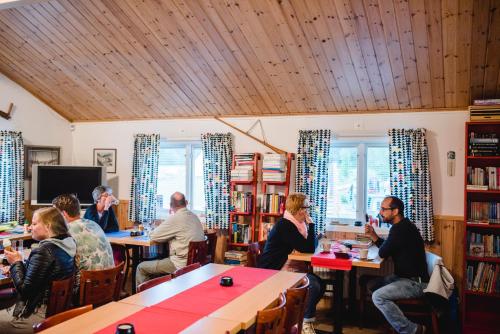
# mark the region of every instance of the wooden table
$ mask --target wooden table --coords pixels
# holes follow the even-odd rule
[[[354,310],[356,291],[356,268],[359,267],[380,269],[383,259],[378,256],[378,247],[372,245],[369,249],[368,259],[374,259],[370,261],[352,258],[352,268],[349,272],[349,309]],[[343,325],[342,322],[343,317],[342,313],[343,309],[343,302],[344,270],[335,270],[335,283],[337,287],[334,294],[334,334],[341,334]],[[294,260],[307,262],[311,262],[311,258],[314,254],[312,253],[308,253],[292,252],[288,257],[289,260]],[[315,254],[319,253],[320,249],[318,248]]]
[[[95,332],[146,307],[154,305],[179,293],[189,289],[234,267],[220,264],[208,264],[198,269],[117,302],[112,302],[85,314],[67,321],[43,332],[44,333],[69,333],[74,334]],[[299,283],[305,274],[280,271],[218,309],[210,314],[200,319],[182,331],[182,333],[231,333],[237,333],[242,329],[246,329],[254,324],[257,311],[265,308],[278,298],[279,293]]]
[[[29,231],[28,233],[24,233],[22,234],[18,233],[14,233],[4,234],[0,235],[0,241],[1,243],[3,239],[10,239],[11,241],[18,240],[28,240],[32,239],[32,235]]]
[[[121,237],[111,237],[106,234],[108,241],[113,244],[125,246],[127,250],[132,249],[132,256],[131,260],[132,264],[132,293],[136,293],[136,283],[135,279],[137,267],[141,261],[140,251],[142,247],[147,246],[147,247],[158,244],[149,239],[148,237],[143,236],[133,237],[129,236]],[[129,259],[129,255],[128,250],[126,253],[127,259],[127,264]],[[119,231],[122,232],[129,232],[127,231]]]

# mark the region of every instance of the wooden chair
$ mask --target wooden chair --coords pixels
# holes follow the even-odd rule
[[[52,282],[49,295],[49,299],[47,305],[46,313],[46,317],[49,317],[64,311],[69,310],[73,293],[74,277],[72,276],[68,278],[61,280],[56,280]]]
[[[435,309],[428,302],[423,296],[422,298],[404,299],[394,301],[407,317],[411,318],[426,319],[430,319],[430,324],[432,328],[432,334],[439,334],[439,326],[438,315]],[[442,258],[432,252],[426,251],[426,256],[427,268],[429,276],[431,276],[435,265],[441,263],[442,265]]]
[[[217,242],[217,235],[216,231],[212,231],[214,232],[209,232],[205,234],[205,235],[207,239],[208,246],[207,263],[214,263],[215,259],[215,255]]]
[[[13,287],[5,287],[7,288],[0,289],[0,309],[3,309],[8,308],[12,306],[16,303],[17,297],[17,292],[15,288]]]
[[[295,288],[291,288],[286,290],[285,320],[284,325],[284,334],[300,334],[302,331],[303,321],[306,304],[307,297],[309,290],[309,280],[307,276],[302,279],[302,280],[299,286]]]
[[[172,277],[175,278],[201,267],[200,263],[193,263],[182,268],[178,269],[172,273]]]
[[[205,237],[205,240],[201,241],[191,241],[189,244],[188,252],[187,265],[189,265],[197,262],[203,265],[207,263],[207,258],[208,246],[207,237]]]
[[[281,334],[284,325],[286,297],[283,293],[280,293],[277,303],[275,301],[275,306],[273,307],[258,311],[256,319],[256,334]]]
[[[95,306],[99,306],[114,300],[118,300],[121,288],[120,285],[124,276],[123,271],[124,263],[122,263],[113,268],[101,270],[81,271],[79,304],[84,305],[91,304]]]
[[[158,277],[144,282],[137,286],[137,291],[138,293],[146,290],[160,284],[164,282],[170,281],[172,278],[172,276],[170,275],[166,275],[164,276]]]
[[[49,317],[45,319],[41,322],[37,324],[33,325],[33,329],[34,333],[37,333],[47,329],[79,315],[83,314],[92,310],[94,306],[90,305],[86,305],[84,306],[68,310]]]

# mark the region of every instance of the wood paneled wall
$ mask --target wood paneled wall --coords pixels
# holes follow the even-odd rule
[[[283,0],[263,1],[97,0],[53,0],[20,3],[16,8],[0,10],[0,71],[39,98],[67,119],[74,121],[140,119],[186,117],[307,114],[399,110],[425,110],[443,108],[464,109],[473,99],[497,97],[500,92],[500,0]]]

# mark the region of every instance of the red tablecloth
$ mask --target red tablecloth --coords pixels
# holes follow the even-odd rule
[[[220,308],[278,272],[279,271],[273,270],[243,267],[235,267],[206,281],[150,307],[146,308],[110,325],[96,333],[100,334],[109,333],[115,333],[117,324],[124,323],[133,323],[136,334],[141,333],[176,333],[188,327],[195,322]],[[234,285],[230,287],[224,287],[219,285],[221,276],[229,276],[233,278]]]

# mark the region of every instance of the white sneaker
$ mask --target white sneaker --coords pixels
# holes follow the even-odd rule
[[[316,334],[315,330],[313,326],[313,323],[309,322],[304,322],[301,334]]]

